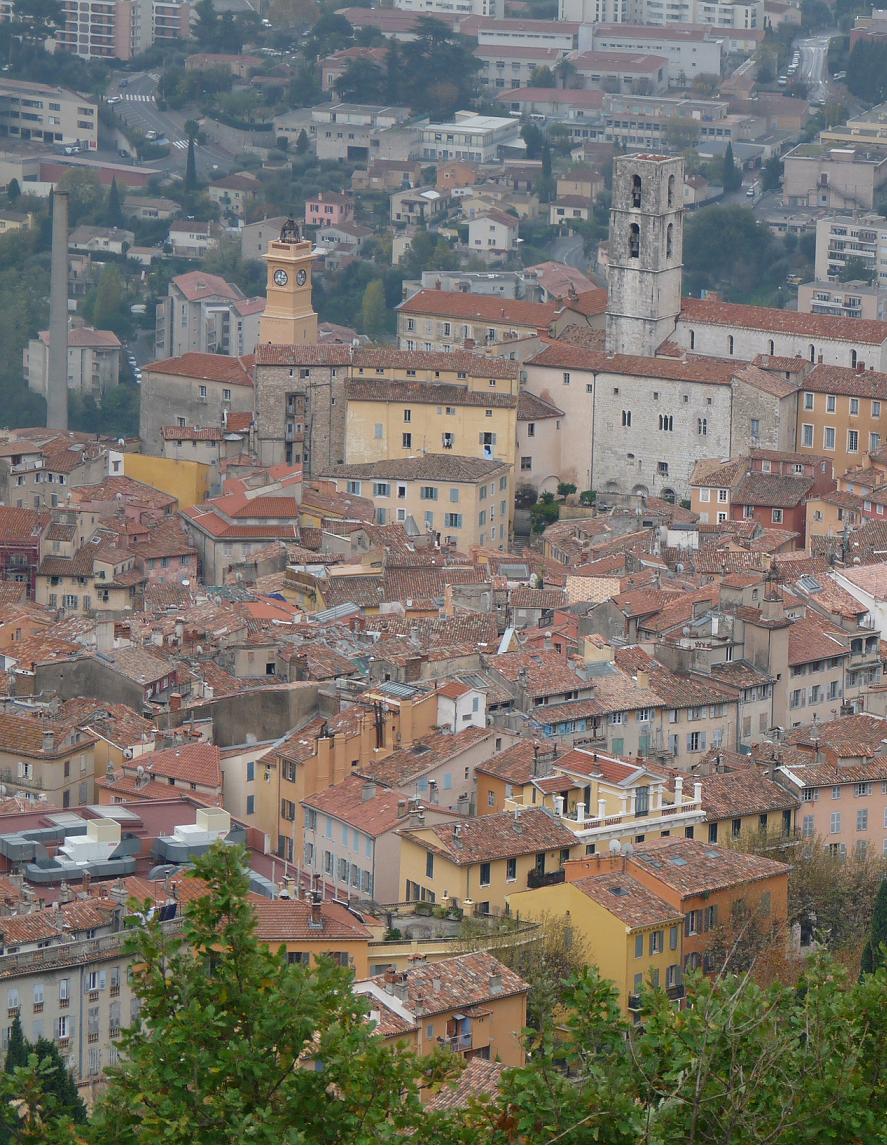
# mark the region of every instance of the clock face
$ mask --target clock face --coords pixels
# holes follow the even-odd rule
[[[297,274],[296,279],[298,285],[302,287],[305,283],[307,278],[307,273],[304,269],[300,269]]]
[[[288,277],[287,272],[283,269],[279,269],[274,272],[273,280],[276,285],[282,287],[286,285],[288,281]]]

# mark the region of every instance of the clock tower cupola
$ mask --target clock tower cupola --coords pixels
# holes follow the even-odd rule
[[[271,241],[264,256],[267,266],[266,307],[261,320],[259,342],[280,345],[295,345],[313,344],[318,341],[318,320],[312,305],[311,273],[314,256],[312,242],[303,238],[297,224],[290,219],[284,223],[278,240]]]

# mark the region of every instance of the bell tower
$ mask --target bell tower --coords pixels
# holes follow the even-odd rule
[[[264,257],[267,267],[266,307],[260,322],[259,342],[280,345],[316,344],[318,340],[318,319],[312,305],[312,291],[311,274],[314,256],[312,242],[302,238],[298,225],[290,218],[283,225],[279,239],[270,242]]]
[[[683,200],[683,159],[649,154],[616,157],[614,161],[608,252],[608,300],[606,322],[606,348],[608,353],[653,356],[658,346],[673,334],[681,306]]]

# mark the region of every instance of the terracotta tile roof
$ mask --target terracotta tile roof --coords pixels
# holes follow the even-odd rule
[[[93,898],[87,901],[75,901],[60,905],[59,909],[49,908],[28,913],[0,917],[0,934],[7,949],[12,946],[36,943],[47,940],[61,940],[65,933],[75,933],[109,926],[112,920],[115,904],[107,900]]]
[[[737,380],[751,386],[756,389],[778,398],[784,398],[794,393],[800,387],[797,379],[787,379],[769,370],[762,369],[757,365],[749,365],[738,371],[735,376]]]
[[[549,770],[549,766],[537,762],[537,753],[548,748],[547,743],[540,743],[534,739],[524,738],[476,767],[476,772],[491,776],[512,784],[526,784],[536,776],[542,776]]]
[[[311,922],[311,906],[306,902],[299,900],[258,901],[253,904],[256,920],[256,931],[258,939],[269,944],[278,944],[301,941],[350,941],[369,940],[373,934],[356,916],[343,906],[327,901],[320,905],[319,917],[322,923],[322,927],[312,927]]]
[[[492,733],[486,729],[472,726],[454,733],[442,732],[429,734],[410,747],[401,749],[380,760],[376,760],[360,765],[356,771],[360,776],[387,786],[403,786],[432,769],[439,768],[455,758],[459,758],[468,750],[486,740],[492,740]]]
[[[775,678],[742,658],[731,662],[725,662],[712,665],[710,671],[711,675],[729,687],[744,689],[772,682]]]
[[[522,389],[519,396],[517,417],[519,421],[541,421],[554,418],[562,417],[565,413],[548,400]]]
[[[612,872],[582,878],[573,882],[573,886],[601,906],[631,929],[670,924],[683,919],[682,914],[631,876],[623,872]]]
[[[552,610],[560,608],[566,604],[567,599],[565,591],[560,589],[534,589],[527,587],[516,587],[510,591],[510,603],[514,608]]]
[[[239,433],[248,431],[252,424],[253,418],[252,412],[246,411],[229,411],[226,420],[226,430],[232,433]]]
[[[403,793],[393,789],[382,787],[359,776],[351,776],[342,782],[302,799],[302,804],[341,821],[371,837],[375,837],[391,830],[404,822],[403,806],[406,798]]]
[[[529,984],[489,952],[475,952],[429,963],[414,964],[407,972],[402,974],[405,991],[403,997],[393,996],[417,1018],[425,1018],[458,1008],[465,1008],[529,992]],[[370,982],[392,995],[390,982],[383,975],[374,977]]]
[[[510,394],[472,390],[466,385],[382,378],[378,379],[353,379],[346,382],[345,389],[346,397],[349,402],[391,402],[436,405],[469,406],[483,408],[516,408],[518,403],[517,396]]]
[[[452,863],[463,866],[550,850],[569,848],[576,844],[577,838],[554,815],[543,809],[530,807],[521,811],[519,816],[509,812],[498,813],[437,825],[418,831],[402,830],[402,835],[422,847],[446,857]]]
[[[434,454],[428,453],[418,457],[329,466],[324,471],[322,477],[344,477],[374,479],[447,481],[454,482],[479,482],[504,469],[506,463],[490,459],[483,459],[452,454]]]
[[[817,726],[807,725],[787,730],[786,742],[790,744],[807,745],[813,750],[817,739],[820,746],[831,750],[840,758],[880,756],[883,752],[882,742],[887,736],[887,719],[867,712],[838,718]]]
[[[247,387],[253,387],[251,358],[193,352],[189,352],[181,356],[152,362],[143,367],[145,372],[185,377]]]
[[[447,352],[405,351],[398,348],[374,345],[355,347],[331,344],[294,345],[259,344],[256,351],[256,362],[261,365],[306,366],[353,366],[353,377],[359,377],[360,369],[408,370],[437,371],[449,373],[464,372],[471,377],[490,378],[517,378],[519,364],[509,359],[461,350]]]
[[[780,769],[781,773],[800,788],[811,787],[830,787],[847,783],[863,783],[869,781],[887,781],[887,756],[873,758],[857,763],[844,763],[834,764],[827,762],[818,763],[805,759],[799,759],[794,762],[789,761]]]
[[[760,331],[824,338],[831,340],[851,342],[860,345],[872,345],[879,346],[887,340],[887,323],[873,320],[850,319],[827,315],[817,315],[785,310],[725,302],[720,300],[688,298],[682,300],[681,320],[720,326],[732,326]]]
[[[581,689],[590,689],[590,684],[581,679],[570,664],[566,663],[561,655],[555,652],[532,652],[518,650],[489,657],[488,664],[510,682],[516,683],[520,673],[524,670],[528,672],[527,687],[530,694],[537,697],[569,692]]]
[[[577,346],[558,339],[529,361],[529,366],[559,367],[603,373],[629,375],[638,377],[693,381],[724,385],[729,385],[737,370],[737,361],[697,357],[681,359],[622,355],[611,355]]]
[[[182,292],[189,301],[198,301],[206,298],[217,297],[228,300],[233,300],[243,298],[243,293],[234,285],[228,282],[221,276],[199,270],[195,270],[174,277],[171,283]]]
[[[423,1099],[423,1107],[429,1111],[438,1112],[463,1109],[471,1100],[477,1100],[486,1097],[494,1097],[498,1094],[502,1072],[506,1069],[503,1063],[476,1057],[468,1060],[463,1071],[455,1081],[445,1082]]]
[[[849,638],[839,632],[835,626],[828,626],[826,622],[812,616],[799,618],[793,622],[789,631],[789,643],[788,662],[790,666],[798,665],[829,658],[848,655],[850,649]]]
[[[819,364],[806,376],[802,384],[803,390],[825,393],[838,394],[879,399],[887,398],[887,373],[870,370],[860,371],[854,369]],[[846,320],[854,323],[861,320]],[[880,322],[879,326],[887,326]]]
[[[126,769],[134,769],[136,765],[141,765],[147,772],[158,776],[200,785],[221,790],[222,781],[219,751],[217,746],[201,742],[193,744],[177,746],[140,756],[133,762],[126,762]]]
[[[671,837],[647,841],[635,845],[630,861],[631,865],[637,865],[683,897],[698,895],[743,883],[788,874],[789,866],[766,858],[744,853],[688,838]]]
[[[811,477],[757,473],[752,472],[746,475],[735,489],[732,496],[735,503],[743,505],[792,508],[804,501],[815,480]]]
[[[138,646],[121,647],[105,656],[121,674],[140,683],[149,683],[175,672],[175,665],[164,657]]]
[[[417,315],[440,315],[460,320],[493,322],[535,329],[547,328],[555,313],[556,307],[554,303],[537,303],[462,292],[424,289],[417,292],[397,308],[402,314]]]
[[[697,778],[702,786],[702,807],[709,822],[798,808],[800,803],[785,790],[757,769],[750,768],[735,772],[717,773]]]

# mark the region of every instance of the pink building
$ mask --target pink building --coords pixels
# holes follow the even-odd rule
[[[307,200],[305,208],[305,221],[308,226],[328,227],[353,222],[354,208],[353,201],[347,196],[333,192],[320,192],[314,197]]]
[[[808,726],[796,743],[785,747],[785,753],[795,760],[776,769],[776,779],[799,799],[801,804],[797,814],[797,825],[802,835],[819,837],[835,852],[841,855],[866,852],[887,856],[887,755],[883,755],[882,739],[887,735],[887,719],[871,714],[855,714],[826,724],[819,728]],[[800,731],[793,730],[793,741]]]

